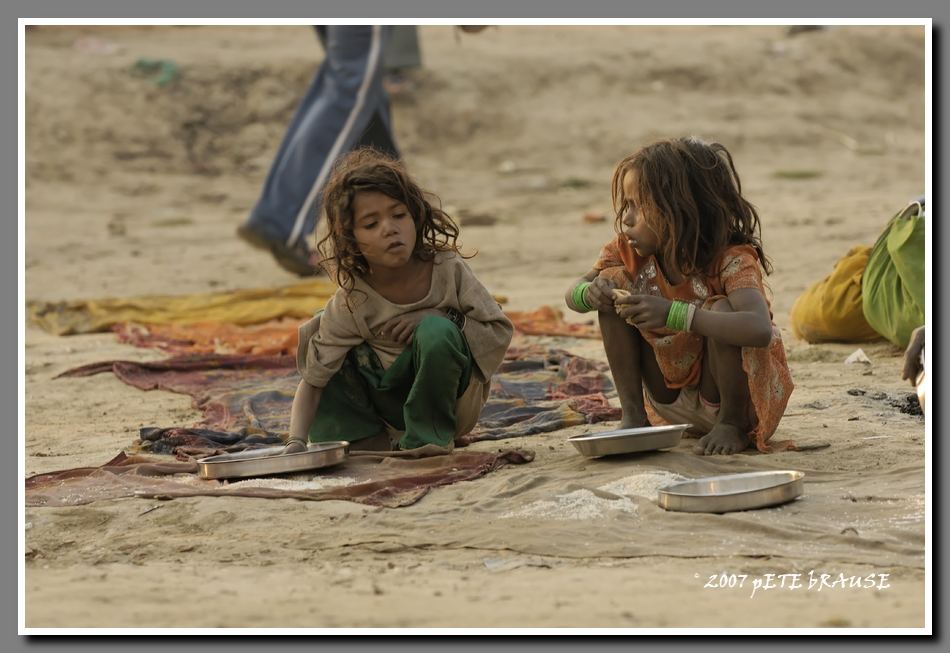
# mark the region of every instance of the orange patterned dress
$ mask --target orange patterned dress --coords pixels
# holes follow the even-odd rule
[[[647,294],[688,302],[700,308],[708,307],[737,289],[756,288],[766,297],[763,275],[755,250],[749,245],[731,246],[725,250],[719,260],[719,277],[690,277],[675,285],[667,281],[654,256],[644,258],[638,255],[621,234],[605,246],[594,268],[602,277],[635,294]],[[764,452],[792,448],[791,442],[769,442],[786,408],[793,386],[779,329],[773,325],[773,335],[768,347],[742,347],[743,368],[748,377],[750,394],[756,420],[752,434],[757,450]],[[661,371],[669,388],[680,388],[698,385],[702,368],[705,338],[696,333],[661,330],[640,332],[654,350]],[[652,424],[664,423],[645,402]]]

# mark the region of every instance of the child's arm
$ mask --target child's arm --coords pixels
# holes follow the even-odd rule
[[[321,399],[322,389],[312,385],[305,380],[300,380],[292,403],[289,435],[283,453],[293,453],[306,451],[310,427]]]
[[[753,288],[739,288],[728,294],[727,298],[732,310],[724,311],[697,308],[690,328],[691,332],[731,345],[743,347],[763,347],[768,345],[772,337],[772,325],[768,307],[762,292]],[[632,295],[616,300],[618,314],[625,319],[630,319],[636,327],[642,330],[656,330],[665,328],[672,301],[665,298],[651,295]]]
[[[588,310],[614,310],[614,300],[612,292],[617,285],[610,280],[600,277],[598,270],[592,270],[571,285],[565,294],[566,305],[572,310],[578,312],[588,312]],[[581,297],[578,291],[578,300],[584,302],[587,306],[580,306],[574,299],[575,288],[584,283],[589,283]]]
[[[323,311],[319,311],[314,317],[299,328],[296,358],[297,368],[302,378],[297,387],[291,407],[290,427],[284,453],[292,453],[306,450],[310,428],[322,395],[322,389],[339,370],[349,350],[361,343],[362,339],[352,313],[348,309],[343,292],[339,289],[330,300]]]
[[[477,278],[466,263],[459,257],[455,272],[456,291],[458,304],[452,307],[463,316],[460,329],[468,344],[482,382],[490,379],[502,362],[513,335],[513,326],[493,296]]]
[[[733,311],[719,311],[703,309],[697,309],[691,327],[691,331],[727,344],[744,347],[767,347],[772,338],[772,324],[768,306],[763,295],[759,290],[751,288],[742,288],[729,293],[727,297]]]

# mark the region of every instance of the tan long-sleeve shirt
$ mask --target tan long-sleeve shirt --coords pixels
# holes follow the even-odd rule
[[[366,341],[377,354],[384,368],[388,368],[406,346],[377,334],[388,321],[400,315],[418,310],[455,308],[467,316],[463,332],[475,362],[475,369],[480,382],[487,383],[502,362],[513,333],[513,327],[493,297],[478,280],[464,259],[452,252],[440,252],[435,256],[430,289],[424,298],[410,304],[395,304],[381,296],[364,281],[357,277],[347,305],[345,290],[338,289],[322,313],[300,327],[297,365],[302,378],[315,387],[323,388],[340,369],[349,350]]]

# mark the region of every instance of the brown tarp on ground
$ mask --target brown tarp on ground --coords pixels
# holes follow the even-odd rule
[[[351,455],[340,466],[312,472],[314,478],[346,480],[347,484],[311,489],[284,489],[277,487],[242,486],[238,483],[199,479],[197,462],[171,462],[155,457],[119,455],[100,467],[78,468],[36,475],[25,479],[26,505],[30,507],[48,507],[81,505],[103,500],[130,497],[161,499],[194,496],[235,496],[265,498],[294,498],[306,500],[347,500],[375,506],[400,507],[415,503],[433,488],[477,478],[507,464],[523,464],[533,460],[533,452],[517,449],[496,452],[460,451],[417,457],[418,453],[406,452],[391,454],[359,453]]]

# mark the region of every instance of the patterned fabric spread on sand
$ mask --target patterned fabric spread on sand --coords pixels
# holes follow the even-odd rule
[[[136,344],[136,340],[150,341],[155,335],[154,342],[172,348],[192,339],[196,346],[192,351],[227,353],[279,353],[272,348],[276,345],[283,347],[285,343],[272,342],[289,323],[273,325],[274,332],[267,328],[260,332],[244,332],[234,326],[260,325],[283,318],[291,318],[294,342],[299,321],[311,318],[335,293],[337,286],[323,277],[276,288],[242,289],[232,291],[183,295],[160,295],[123,298],[104,298],[54,302],[28,301],[27,309],[29,320],[49,332],[59,335],[71,335],[116,330],[124,340]],[[568,325],[556,314],[541,315],[535,311],[523,313],[532,328],[551,335],[581,335],[587,332],[582,325]],[[127,325],[165,325],[152,334]],[[223,348],[215,348],[215,338],[222,344]],[[493,296],[500,304],[506,300],[502,297]],[[256,344],[250,338],[262,337]]]
[[[121,341],[135,346],[157,348],[172,354],[200,353],[273,355],[280,354],[292,354],[297,351],[299,319],[283,318],[256,325],[245,326],[222,322],[203,322],[191,324],[143,324],[128,322],[116,324],[111,327]],[[532,311],[505,311],[506,316],[512,321],[516,331],[528,335],[536,335],[599,338],[599,332],[593,324],[565,322],[562,311],[551,306],[542,306]]]
[[[375,506],[400,507],[415,503],[433,488],[480,477],[506,464],[524,464],[534,459],[531,452],[509,448],[498,453],[465,451],[416,458],[382,454],[352,454],[343,466],[296,475],[291,479],[278,478],[223,481],[201,479],[197,474],[197,462],[173,462],[150,456],[120,454],[100,467],[79,468],[35,475],[25,480],[26,505],[32,507],[49,507],[82,505],[96,501],[128,497],[159,499],[193,496],[237,496],[263,498],[294,498],[306,500],[347,500]]]
[[[282,318],[257,325],[246,326],[217,322],[204,322],[192,324],[154,324],[146,325],[128,322],[114,325],[112,329],[120,341],[140,347],[157,348],[172,354],[241,354],[266,355],[293,354],[297,348],[299,320],[292,318]]]
[[[505,313],[517,331],[527,335],[552,336],[563,336],[583,338],[600,339],[600,334],[592,320],[587,323],[571,323],[564,320],[562,310],[545,304],[537,309],[529,311],[505,311]]]
[[[292,356],[232,356],[208,354],[175,357],[154,362],[109,361],[73,368],[60,376],[78,377],[111,371],[124,382],[144,390],[159,389],[190,395],[204,418],[193,426],[141,429],[141,449],[155,453],[173,453],[182,458],[192,458],[281,443],[278,435],[288,431],[291,401],[299,379]],[[610,406],[605,395],[613,389],[605,364],[573,355],[565,351],[534,345],[510,348],[499,371],[492,379],[491,394],[474,431],[456,441],[459,446],[482,440],[497,440],[551,431],[580,424],[619,419],[620,409]]]
[[[732,246],[724,252],[718,263],[719,278],[689,277],[676,286],[668,282],[655,257],[641,258],[621,235],[604,247],[594,267],[602,276],[615,282],[617,286],[636,294],[647,294],[689,302],[700,308],[708,308],[719,299],[738,289],[751,288],[759,290],[768,301],[761,269],[754,249],[749,246]],[[749,390],[758,422],[752,434],[758,451],[766,452],[791,447],[791,442],[769,442],[783,414],[793,388],[779,329],[773,326],[773,337],[768,347],[742,347],[743,367],[749,378]],[[697,334],[662,330],[641,332],[654,351],[668,387],[680,388],[699,384],[704,350],[704,339]],[[646,404],[651,424],[665,423]]]

